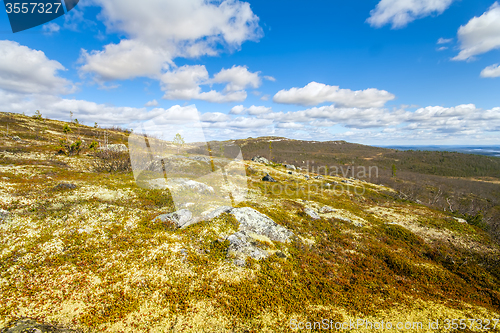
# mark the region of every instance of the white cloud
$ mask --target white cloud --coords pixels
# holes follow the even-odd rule
[[[302,88],[292,88],[289,90],[281,90],[274,96],[273,101],[277,103],[302,105],[307,106],[320,104],[325,102],[329,102],[337,104],[337,106],[366,108],[375,107],[382,107],[388,101],[395,99],[395,96],[387,91],[375,89],[369,89],[357,91],[353,91],[348,89],[341,89],[337,86],[331,86],[315,82],[312,82]]]
[[[489,10],[479,17],[474,17],[465,25],[460,27],[458,31],[458,38],[460,42],[460,53],[452,60],[467,60],[471,59],[475,56],[500,48],[500,4],[496,1],[489,9]]]
[[[453,38],[448,39],[440,38],[439,38],[437,42],[438,45],[445,44],[447,44],[453,42]]]
[[[443,47],[445,46],[437,48],[437,51],[443,51],[448,49],[448,47]]]
[[[245,113],[245,107],[242,105],[236,105],[238,106],[234,106],[230,111],[230,114],[234,114],[238,115],[243,113],[244,111]]]
[[[151,101],[150,101],[145,104],[146,107],[154,107],[159,105],[158,101],[155,99]]]
[[[452,4],[453,0],[381,0],[374,9],[370,12],[371,16],[366,20],[371,26],[379,28],[387,24],[392,24],[392,28],[395,29],[404,27],[409,23],[417,19],[436,14],[438,15],[442,13]]]
[[[205,55],[217,55],[223,47],[230,50],[238,49],[246,40],[258,40],[261,36],[262,32],[258,24],[259,18],[252,12],[249,3],[231,0],[217,1],[193,0],[143,0],[140,6],[133,0],[93,0],[93,3],[102,7],[101,17],[110,32],[116,32],[126,35],[127,39],[122,40],[119,44],[109,44],[102,51],[82,52],[82,58],[85,63],[81,70],[99,75],[103,81],[126,78],[160,76],[162,67],[168,67],[176,57],[194,58]]]
[[[65,71],[65,67],[58,62],[47,58],[44,52],[31,49],[12,41],[4,40],[0,42],[0,89],[12,92],[31,94],[62,94],[71,92],[74,88],[70,81],[58,76],[58,71]]]
[[[264,76],[263,78],[269,81],[274,82],[277,80],[273,77],[271,76]]]
[[[108,44],[103,51],[96,51],[88,52],[82,49],[80,61],[86,63],[79,68],[82,73],[97,73],[99,81],[121,80],[130,79],[140,76],[151,77],[153,78],[159,76],[163,68],[167,67],[171,62],[171,52],[162,48],[152,48],[142,42],[135,40],[123,40],[118,44]]]
[[[500,77],[500,64],[496,64],[489,66],[482,70],[480,75],[484,78],[493,78]]]
[[[247,67],[243,66],[234,66],[229,69],[223,69],[213,77],[212,82],[217,83],[228,83],[224,90],[227,92],[244,90],[248,87],[259,88],[262,82],[258,72],[253,73],[248,71]]]

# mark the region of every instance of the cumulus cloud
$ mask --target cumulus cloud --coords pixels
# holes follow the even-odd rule
[[[171,59],[171,53],[168,49],[151,47],[137,40],[123,40],[117,44],[108,44],[103,51],[94,51],[88,52],[83,49],[79,60],[85,64],[79,68],[83,74],[88,73],[97,73],[99,81],[124,80],[141,76],[154,78],[159,76],[163,68],[168,68],[169,64],[172,64]]]
[[[253,73],[248,71],[247,67],[243,66],[234,66],[229,69],[223,69],[213,77],[212,82],[217,83],[227,83],[224,91],[228,92],[235,91],[240,91],[246,89],[247,87],[258,88],[261,86],[262,82],[258,72]]]
[[[391,24],[393,29],[403,28],[409,23],[417,19],[436,14],[441,14],[452,4],[453,0],[381,0],[374,9],[370,13],[371,16],[366,21],[373,27],[381,27],[387,24]]]
[[[252,11],[248,2],[228,0],[214,2],[202,0],[144,0],[139,7],[136,2],[129,0],[93,0],[94,4],[102,7],[101,17],[109,32],[118,32],[128,37],[117,44],[110,44],[100,51],[82,52],[82,60],[85,64],[81,67],[82,71],[96,74],[103,80],[123,79],[144,76],[149,77],[161,74],[161,69],[170,65],[176,57],[193,58],[205,55],[217,55],[222,47],[231,50],[237,49],[246,41],[260,39],[262,32],[258,24],[259,19]]]
[[[395,99],[394,95],[384,90],[370,89],[355,91],[347,89],[341,89],[337,86],[331,86],[315,82],[312,82],[302,88],[292,88],[289,90],[281,90],[274,96],[273,101],[277,103],[288,104],[294,104],[306,106],[316,105],[327,102],[335,103],[337,106],[366,108],[375,107],[382,107],[388,101]]]
[[[189,66],[187,65],[165,73],[160,77],[162,88],[166,92],[163,98],[173,100],[179,99],[186,100],[196,99],[201,100],[218,103],[233,102],[239,102],[247,99],[247,93],[244,89],[248,87],[252,87],[256,88],[261,85],[261,80],[259,72],[253,73],[243,66],[234,66],[230,69],[223,69],[212,78],[209,77],[209,73],[204,65],[199,65]],[[207,92],[203,92],[201,86],[214,84],[212,83],[228,83],[222,92],[211,90]]]
[[[10,92],[32,94],[62,94],[71,92],[74,88],[71,82],[59,76],[57,72],[66,70],[65,67],[58,62],[47,58],[44,52],[31,49],[16,42],[4,40],[0,42],[0,88]]]
[[[500,48],[500,4],[496,1],[489,9],[489,10],[479,17],[474,17],[465,25],[460,27],[458,31],[458,39],[460,43],[460,53],[452,60],[467,60],[472,59],[476,56],[490,51],[496,49]]]
[[[500,64],[496,64],[489,66],[482,70],[480,76],[484,78],[493,78],[500,77]]]
[[[245,113],[245,107],[242,105],[236,105],[238,106],[234,106],[230,111],[230,114],[234,114],[238,115],[243,113],[244,111]]]

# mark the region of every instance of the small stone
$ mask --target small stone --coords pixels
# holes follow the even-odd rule
[[[75,184],[69,183],[61,183],[54,187],[55,190],[71,190],[76,189],[77,186]]]
[[[1,209],[0,210],[0,223],[6,223],[10,221],[10,213],[8,211]]]
[[[252,161],[257,163],[266,164],[266,165],[271,163],[269,162],[270,161],[265,158],[260,156],[256,156],[252,158]]]
[[[156,217],[152,222],[155,222],[160,221],[166,223],[164,222],[169,222],[173,224],[176,228],[182,228],[187,226],[188,225],[192,224],[192,214],[189,210],[185,209],[183,209],[172,213],[166,214],[161,215]]]
[[[329,206],[324,206],[319,209],[319,213],[323,214],[333,212],[335,211],[335,209]]]
[[[321,219],[321,217],[316,213],[318,212],[316,212],[310,208],[305,208],[304,211],[308,216],[315,220]]]
[[[268,174],[262,178],[262,181],[273,182],[278,182]]]

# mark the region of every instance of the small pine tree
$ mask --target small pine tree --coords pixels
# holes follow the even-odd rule
[[[35,114],[33,116],[34,119],[38,120],[42,120],[42,115],[40,111],[38,110],[36,110]]]
[[[180,133],[177,133],[174,138],[173,142],[177,147],[177,153],[181,152],[180,151],[180,150],[185,143],[184,139],[181,135]]]
[[[394,177],[395,179],[396,175],[396,168],[395,164],[392,164],[392,177]]]

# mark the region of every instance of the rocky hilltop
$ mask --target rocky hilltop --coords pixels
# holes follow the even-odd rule
[[[242,148],[244,174],[227,172],[227,176],[246,188],[241,199],[228,198],[234,205],[207,205],[202,213],[194,209],[196,201],[179,205],[173,199],[168,186],[154,178],[138,184],[131,168],[128,143],[129,131],[94,127],[11,114],[0,114],[0,307],[0,332],[268,332],[290,332],[294,324],[326,321],[330,324],[356,322],[422,323],[424,333],[431,321],[474,318],[493,322],[500,317],[500,247],[489,232],[468,215],[442,209],[416,198],[402,196],[401,191],[378,179],[309,169],[301,149],[294,152],[288,138],[249,139],[219,144],[238,145]],[[180,191],[191,191],[193,198],[216,195],[217,187],[188,177],[173,180]],[[198,145],[184,145],[176,158],[187,165],[209,164]],[[334,151],[351,144],[340,141],[316,144]],[[277,142],[285,142],[278,156]],[[372,331],[362,324],[357,331]],[[263,143],[272,150],[265,154]],[[161,170],[161,163],[150,168]]]

